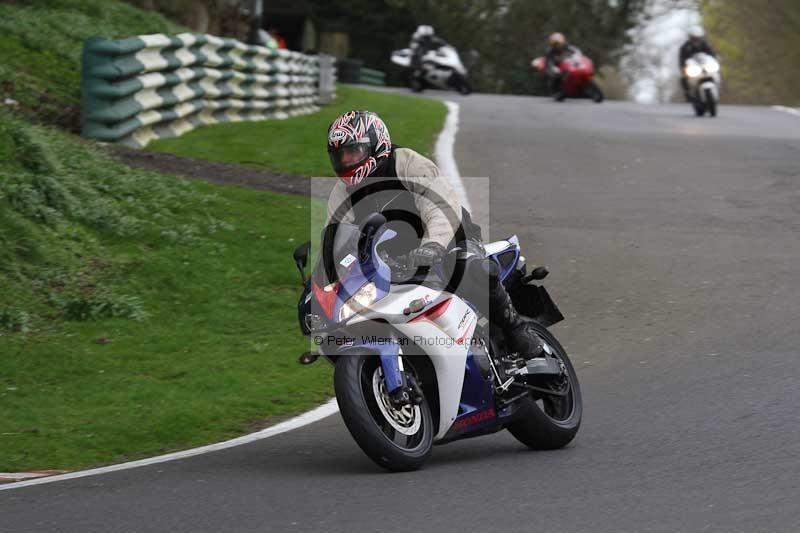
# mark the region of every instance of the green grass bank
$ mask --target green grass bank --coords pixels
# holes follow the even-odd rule
[[[246,432],[268,418],[293,414],[318,404],[331,395],[330,373],[324,365],[299,368],[295,357],[308,346],[297,330],[295,309],[299,283],[290,255],[297,243],[307,238],[309,205],[303,198],[208,184],[123,167],[100,150],[68,136],[0,114],[0,420],[0,472],[53,468],[68,469],[141,457],[216,441]]]
[[[146,149],[195,158],[261,167],[289,174],[312,176],[329,176],[333,175],[326,149],[326,130],[339,113],[354,109],[366,109],[378,113],[387,123],[394,143],[431,155],[434,141],[446,117],[446,107],[440,102],[407,95],[389,94],[340,85],[337,89],[337,100],[330,105],[323,107],[321,112],[285,121],[239,122],[203,127],[177,138],[157,140]]]
[[[209,183],[125,167],[99,147],[44,123],[74,131],[78,121],[81,47],[86,36],[116,37],[183,30],[159,16],[113,0],[22,0],[0,4],[0,88],[4,97],[17,101],[0,110],[0,441],[0,471],[79,468],[140,458],[230,438],[318,405],[333,394],[329,366],[299,367],[296,357],[308,347],[295,322],[299,282],[290,252],[309,236],[310,205],[306,198]],[[446,112],[441,103],[341,87],[338,100],[318,114],[281,121],[227,124],[201,129],[186,137],[158,143],[154,148],[202,158],[259,166],[297,175],[330,175],[324,132],[336,114],[350,108],[369,108],[382,114],[392,129],[395,141],[429,154]]]
[[[78,132],[80,115],[81,52],[85,38],[95,35],[111,38],[150,33],[178,33],[186,29],[170,22],[156,12],[141,10],[118,0],[18,0],[0,3],[0,77],[0,94],[17,102],[16,109],[30,119],[49,124],[55,124],[72,131]]]

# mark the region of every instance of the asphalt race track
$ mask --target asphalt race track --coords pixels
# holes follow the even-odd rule
[[[642,106],[626,103],[555,102],[519,97],[446,95],[462,104],[455,154],[463,176],[491,176],[493,236],[518,233],[529,261],[547,264],[552,272],[545,284],[568,319],[553,329],[573,357],[584,391],[584,424],[573,445],[556,452],[529,452],[506,432],[438,447],[423,471],[406,474],[384,474],[361,453],[336,415],[315,424],[256,443],[184,460],[71,481],[0,491],[0,531],[108,532],[113,531],[364,531],[399,532],[428,531],[669,532],[800,531],[800,143],[800,118],[769,109],[723,106],[717,119],[695,119],[689,105]]]

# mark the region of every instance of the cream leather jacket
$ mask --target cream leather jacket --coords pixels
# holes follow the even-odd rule
[[[436,242],[446,248],[452,240],[461,222],[462,216],[462,208],[457,195],[447,177],[442,177],[437,166],[427,158],[409,148],[397,148],[394,153],[397,178],[408,191],[412,193],[414,203],[419,213],[425,231],[421,244],[428,242]],[[355,219],[346,185],[338,180],[329,197],[327,210],[329,223],[335,217],[338,222],[353,223]]]

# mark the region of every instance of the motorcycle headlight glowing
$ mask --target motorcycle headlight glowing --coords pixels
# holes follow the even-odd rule
[[[701,75],[703,71],[702,67],[698,66],[700,65],[693,64],[686,67],[686,75],[689,77],[697,77]]]
[[[720,67],[718,63],[712,62],[708,62],[710,63],[706,63],[705,68],[706,72],[710,74],[713,74],[718,72]]]
[[[377,288],[375,283],[370,282],[359,289],[341,308],[339,314],[339,321],[341,322],[364,310],[377,300]]]

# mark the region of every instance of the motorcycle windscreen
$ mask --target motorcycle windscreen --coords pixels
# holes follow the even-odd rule
[[[333,223],[325,227],[322,233],[320,253],[312,277],[313,282],[320,287],[325,287],[337,282],[343,282],[348,276],[352,274],[354,269],[359,270],[358,252],[361,233],[359,226],[343,223]]]

